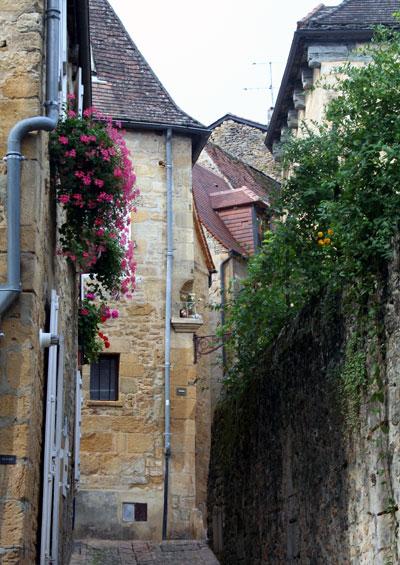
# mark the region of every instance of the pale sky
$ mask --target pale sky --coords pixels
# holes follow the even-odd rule
[[[187,0],[109,0],[139,49],[179,107],[193,117],[208,125],[225,114],[230,113],[266,124],[268,108],[271,104],[269,61],[272,61],[273,91],[276,99],[297,21],[319,4],[319,0],[202,0],[198,2]],[[339,4],[341,0],[328,0],[327,4],[331,6]]]

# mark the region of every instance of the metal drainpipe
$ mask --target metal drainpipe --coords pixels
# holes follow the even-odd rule
[[[171,324],[172,300],[173,246],[173,175],[172,152],[172,129],[168,128],[166,134],[166,162],[167,184],[167,242],[166,265],[166,295],[165,318],[165,435],[165,458],[164,481],[164,500],[163,513],[162,536],[163,541],[167,539],[168,519],[169,472],[169,464],[171,455],[170,426],[170,371],[171,365],[170,361],[171,345]]]
[[[56,127],[59,115],[58,98],[59,45],[60,27],[60,15],[59,0],[48,0],[47,7],[45,14],[47,31],[46,52],[47,71],[46,84],[46,100],[45,104],[47,116],[39,116],[25,119],[20,121],[11,129],[8,139],[7,153],[5,159],[7,163],[7,237],[8,241],[7,258],[7,283],[0,285],[0,316],[8,309],[21,292],[20,267],[20,199],[21,177],[21,162],[24,158],[21,153],[21,143],[27,133],[40,130],[51,131]]]

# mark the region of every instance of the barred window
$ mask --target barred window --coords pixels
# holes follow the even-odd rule
[[[118,399],[118,388],[119,366],[119,354],[100,354],[97,362],[91,364],[90,373],[90,399],[95,400],[114,401]]]

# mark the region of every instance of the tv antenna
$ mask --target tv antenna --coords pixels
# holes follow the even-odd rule
[[[275,99],[274,95],[273,80],[273,73],[272,68],[273,62],[271,61],[267,61],[269,62],[253,62],[252,65],[267,65],[268,69],[267,84],[270,86],[266,87],[250,88],[247,87],[242,90],[248,91],[253,90],[270,90],[271,98],[271,107],[274,107]]]

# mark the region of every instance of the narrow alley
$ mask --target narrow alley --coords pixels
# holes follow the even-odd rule
[[[83,540],[75,543],[70,565],[162,565],[166,564],[177,565],[219,565],[218,561],[205,542],[181,540],[164,542],[160,544],[154,542],[136,541]]]

